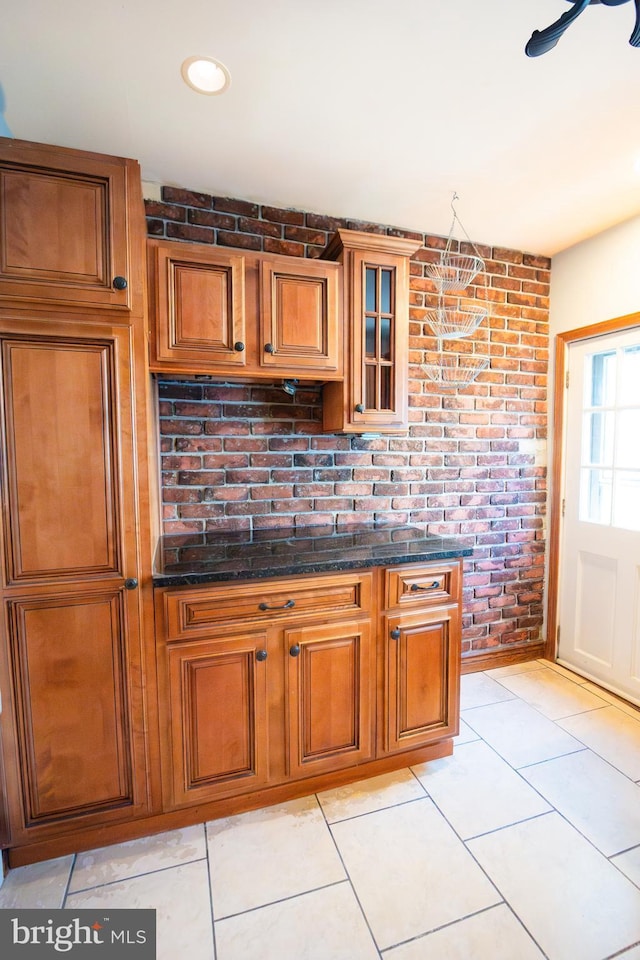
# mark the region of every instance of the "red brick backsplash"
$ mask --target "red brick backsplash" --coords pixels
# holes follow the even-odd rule
[[[462,393],[439,392],[420,369],[435,341],[424,315],[436,301],[436,291],[424,265],[438,260],[447,238],[385,226],[163,187],[162,202],[147,201],[148,232],[152,236],[317,258],[335,229],[341,227],[422,240],[410,266],[410,428],[406,435],[370,438],[323,434],[321,387],[304,387],[291,399],[276,384],[234,384],[205,381],[160,380],[159,392],[164,532],[177,533],[331,523],[343,525],[376,519],[424,525],[431,533],[468,537],[475,545],[474,556],[464,563],[463,651],[467,653],[541,639],[547,468],[539,452],[546,435],[550,259],[538,255],[477,244],[487,266],[487,284],[474,293],[490,301],[490,319],[463,347],[490,355],[490,368]]]

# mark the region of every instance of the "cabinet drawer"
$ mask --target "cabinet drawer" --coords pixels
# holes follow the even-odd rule
[[[166,590],[162,597],[167,640],[178,640],[210,633],[211,628],[226,624],[254,622],[270,622],[302,618],[312,621],[316,618],[341,617],[347,614],[368,613],[371,607],[372,573],[333,575],[328,577],[284,580],[258,580],[225,586]]]
[[[386,580],[385,599],[387,610],[395,607],[416,606],[460,602],[460,562],[441,563],[409,565],[386,570]]]

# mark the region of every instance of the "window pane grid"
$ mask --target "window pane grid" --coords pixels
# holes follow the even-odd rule
[[[584,521],[635,530],[640,529],[640,345],[589,355],[586,359],[581,452],[580,519]]]
[[[392,269],[376,266],[365,266],[364,287],[365,291],[363,337],[363,368],[364,404],[366,409],[385,410],[392,409],[394,363],[393,353],[395,316],[392,310],[394,299],[394,273]]]

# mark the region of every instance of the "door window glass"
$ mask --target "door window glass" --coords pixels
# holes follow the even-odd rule
[[[640,531],[640,346],[635,345],[587,355],[582,423],[580,505],[580,520]]]

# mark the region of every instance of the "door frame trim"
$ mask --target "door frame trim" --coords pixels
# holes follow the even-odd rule
[[[551,476],[548,563],[547,608],[547,627],[544,657],[555,663],[557,654],[560,548],[562,522],[560,493],[564,475],[564,450],[566,411],[566,375],[568,367],[568,349],[571,344],[596,337],[626,331],[640,326],[640,311],[557,334],[555,341],[555,359],[553,397],[553,444],[551,453],[550,478]]]

